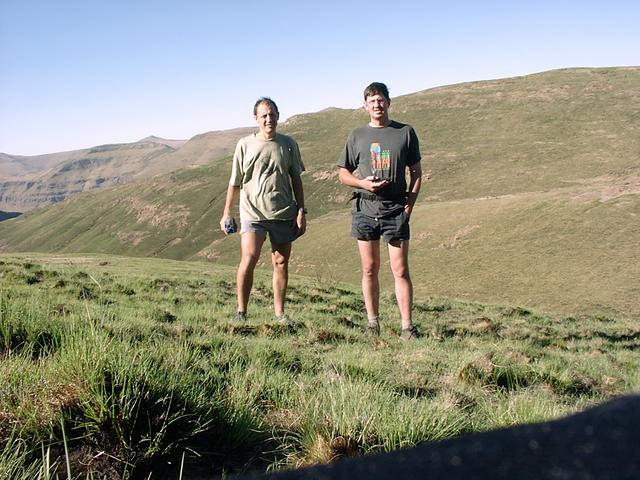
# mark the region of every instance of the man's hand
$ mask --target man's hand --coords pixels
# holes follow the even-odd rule
[[[237,229],[235,219],[229,215],[225,215],[221,218],[220,223],[220,227],[222,231],[225,235],[229,235],[230,233],[234,233]],[[226,222],[230,220],[233,226],[233,227],[232,231],[228,231],[227,228]]]
[[[299,209],[298,212],[296,220],[296,224],[298,229],[298,236],[303,236],[306,231],[306,214],[305,214],[303,209]]]
[[[385,187],[390,183],[389,180],[381,180],[376,177],[372,175],[361,180],[361,188],[374,193],[381,189]]]
[[[414,207],[408,204],[406,205],[405,205],[404,209],[407,219],[409,219],[411,215],[413,208]]]
[[[232,208],[234,197],[238,194],[240,190],[240,186],[229,185],[227,189],[225,200],[225,205],[223,210],[223,214],[219,224],[222,231],[225,235],[234,232],[227,232],[227,229],[225,227],[225,222],[228,218],[233,220],[233,225],[237,227],[236,223],[232,216]]]

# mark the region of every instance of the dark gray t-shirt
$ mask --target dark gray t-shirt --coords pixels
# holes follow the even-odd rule
[[[405,174],[406,168],[417,163],[421,160],[417,135],[412,127],[392,120],[389,126],[378,128],[367,125],[353,130],[348,138],[337,165],[348,170],[361,179],[371,175],[390,180],[390,185],[378,191],[375,199],[362,198],[354,202],[354,208],[371,217],[383,217],[397,214],[404,206],[406,202],[406,191],[407,187]],[[373,195],[365,190],[355,189],[366,197]]]

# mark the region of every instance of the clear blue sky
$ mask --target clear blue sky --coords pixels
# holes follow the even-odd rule
[[[252,106],[258,96],[271,96],[280,106],[281,118],[331,107],[359,108],[362,89],[373,80],[387,83],[393,96],[460,82],[524,75],[558,68],[640,65],[640,1],[490,1],[359,1],[273,1],[19,0],[0,0],[0,153],[31,155],[83,148],[101,144],[131,142],[150,135],[183,140],[208,131],[253,125]]]

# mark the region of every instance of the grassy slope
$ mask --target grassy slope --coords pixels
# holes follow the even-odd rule
[[[551,312],[587,312],[637,317],[640,313],[637,278],[640,273],[640,252],[637,245],[640,231],[637,221],[640,211],[638,196],[621,197],[603,203],[596,199],[573,198],[570,192],[545,192],[480,200],[474,199],[420,205],[414,212],[412,228],[411,267],[417,299],[424,299],[434,295],[496,303],[516,303]],[[359,280],[359,266],[355,244],[348,236],[350,219],[348,215],[323,217],[312,224],[310,234],[295,247],[292,269],[298,273],[310,273],[322,277],[344,280],[357,284]],[[388,291],[393,289],[386,258],[383,258],[383,288]]]
[[[563,70],[510,79],[470,83],[428,90],[392,100],[392,117],[413,124],[421,138],[424,168],[429,177],[413,219],[413,273],[419,297],[433,294],[488,301],[513,302],[554,311],[589,311],[638,315],[637,292],[638,239],[640,127],[639,68]],[[202,257],[231,264],[237,261],[237,238],[224,239],[216,228],[229,169],[228,157],[207,165],[136,185],[71,200],[64,205],[37,211],[0,225],[0,249],[28,251],[90,251],[185,259]],[[305,187],[312,218],[308,235],[295,246],[294,270],[310,276],[357,282],[358,269],[353,242],[348,236],[347,189],[337,184],[334,163],[350,129],[367,121],[362,111],[332,109],[293,118],[281,129],[299,141],[307,168]]]
[[[61,476],[66,478],[63,437],[66,433],[72,479],[94,470],[107,479],[124,478],[125,470],[139,478],[178,478],[177,468],[185,452],[186,477],[215,478],[221,471],[307,465],[339,457],[399,448],[468,432],[554,418],[640,387],[636,357],[640,336],[636,321],[605,317],[546,316],[517,306],[496,306],[439,299],[417,301],[415,321],[426,336],[408,344],[398,340],[398,323],[388,320],[395,308],[389,295],[382,299],[383,326],[381,338],[371,340],[365,333],[359,289],[325,279],[292,278],[287,307],[295,322],[290,328],[272,323],[269,276],[258,272],[247,324],[230,324],[234,300],[234,268],[207,263],[92,255],[78,256],[0,255],[0,379],[0,445],[9,445],[0,457],[0,469],[18,480],[34,478],[33,471],[21,472],[26,460],[41,462],[46,454]]]

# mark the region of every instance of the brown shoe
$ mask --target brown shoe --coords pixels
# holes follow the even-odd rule
[[[412,325],[408,328],[404,329],[403,328],[399,338],[405,341],[416,339],[420,337],[421,335],[417,328],[416,329],[415,325]]]
[[[283,312],[283,314],[279,316],[273,315],[272,320],[286,326],[290,326],[294,325],[292,319],[285,314]]]
[[[371,336],[376,336],[376,337],[380,335],[380,325],[378,319],[368,320],[367,330],[367,334]]]
[[[246,312],[237,312],[235,316],[232,318],[232,322],[237,323],[241,323],[246,321]]]

